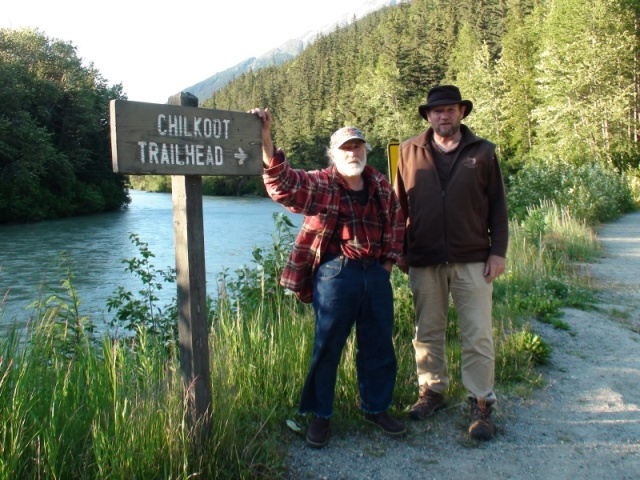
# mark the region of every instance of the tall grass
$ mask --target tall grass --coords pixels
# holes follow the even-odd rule
[[[168,322],[143,323],[126,337],[97,337],[87,325],[71,282],[64,279],[54,301],[39,303],[38,321],[30,325],[25,339],[15,328],[0,343],[0,479],[29,478],[132,478],[157,479],[216,478],[279,478],[286,472],[285,456],[287,445],[298,438],[286,427],[285,420],[296,419],[299,395],[311,354],[314,323],[312,310],[281,289],[277,281],[293,237],[290,223],[277,216],[273,247],[254,251],[255,267],[242,269],[234,279],[226,274],[219,296],[211,301],[210,349],[212,384],[212,426],[210,436],[194,445],[193,425],[189,424],[176,349],[157,328]],[[500,392],[530,388],[542,383],[535,367],[549,357],[548,345],[530,328],[535,319],[557,319],[563,305],[586,306],[591,302],[590,287],[576,271],[575,261],[585,262],[599,254],[597,241],[590,229],[550,202],[530,210],[526,220],[512,222],[507,273],[495,283],[496,389]],[[395,269],[393,275],[396,322],[394,336],[399,367],[394,408],[398,414],[414,401],[417,390],[412,340],[414,332],[413,307],[406,276]],[[355,431],[361,426],[354,357],[357,345],[350,339],[339,372],[335,406],[337,424]],[[460,380],[460,339],[454,308],[449,309],[448,359],[452,382],[447,395],[453,400],[465,397]],[[134,322],[123,313],[121,321],[131,328]],[[153,271],[146,278],[156,278]]]
[[[561,208],[551,201],[543,201],[540,206],[528,208],[528,217],[521,221],[512,220],[510,227],[510,244],[508,254],[508,268],[504,277],[495,284],[494,294],[496,313],[498,317],[506,317],[514,313],[520,316],[532,316],[544,321],[552,321],[558,317],[559,309],[563,306],[586,306],[593,301],[592,287],[589,283],[590,277],[582,274],[580,265],[591,260],[600,255],[601,249],[594,232],[583,222],[576,220],[571,216],[567,207]]]

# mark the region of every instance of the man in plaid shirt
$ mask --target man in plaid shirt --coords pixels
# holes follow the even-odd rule
[[[404,235],[404,218],[394,191],[386,178],[366,162],[369,146],[360,130],[353,127],[342,127],[332,135],[327,153],[332,164],[327,168],[309,172],[291,168],[282,149],[275,149],[271,136],[272,116],[268,109],[257,108],[250,111],[261,119],[264,172],[263,179],[270,197],[291,211],[306,216],[282,276],[281,284],[294,292],[301,301],[313,304],[316,319],[313,355],[302,393],[299,413],[312,415],[306,437],[307,444],[316,448],[324,447],[329,439],[329,420],[332,415],[337,372],[343,349],[354,325],[358,347],[356,361],[361,406],[365,420],[378,426],[387,434],[397,436],[406,433],[406,427],[387,413],[391,405],[397,366],[392,338],[393,322],[393,294],[390,281],[391,270],[401,254]]]

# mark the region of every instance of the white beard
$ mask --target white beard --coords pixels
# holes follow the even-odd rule
[[[366,160],[355,163],[343,163],[339,162],[335,164],[338,171],[343,177],[357,177],[361,175],[364,169],[366,164]]]

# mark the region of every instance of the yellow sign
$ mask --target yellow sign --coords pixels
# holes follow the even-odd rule
[[[396,142],[389,143],[387,148],[388,160],[389,181],[393,186],[396,171],[398,163],[399,151],[399,144],[400,143]]]

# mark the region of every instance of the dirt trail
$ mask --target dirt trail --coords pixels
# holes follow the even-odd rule
[[[498,434],[493,441],[477,446],[466,437],[466,405],[454,405],[423,422],[407,422],[409,434],[401,440],[387,438],[381,434],[337,432],[324,450],[306,448],[302,439],[293,442],[290,453],[291,479],[390,479],[546,479],[615,480],[640,479],[640,211],[603,226],[597,230],[607,255],[597,263],[587,265],[585,271],[592,275],[601,289],[598,311],[588,312],[567,308],[563,321],[570,325],[570,333],[536,322],[534,327],[553,348],[551,363],[542,370],[547,385],[527,400],[500,397],[496,419]]]

